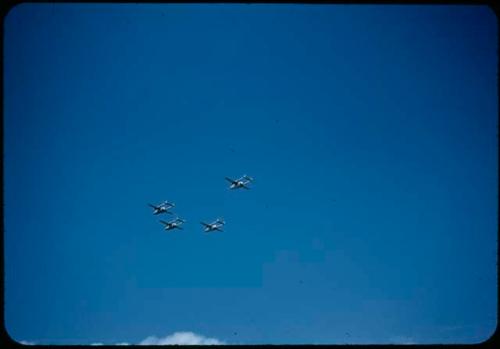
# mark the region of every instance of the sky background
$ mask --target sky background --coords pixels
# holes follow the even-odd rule
[[[487,339],[496,328],[498,175],[497,22],[494,13],[485,6],[395,6],[217,5],[21,4],[10,11],[4,21],[4,158],[5,324],[9,335],[16,340],[42,344],[139,343],[151,336],[164,337],[185,332],[227,343],[476,343]],[[183,230],[165,232],[147,204],[167,200],[177,203],[174,211],[187,220]],[[229,191],[224,176],[239,177],[245,173],[255,178],[251,190]],[[220,215],[227,221],[224,233],[204,234],[199,221],[210,221]]]

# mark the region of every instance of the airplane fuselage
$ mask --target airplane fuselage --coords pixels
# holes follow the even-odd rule
[[[220,229],[223,225],[219,223],[216,224],[212,224],[208,226],[204,229],[205,232],[218,231],[223,231]]]
[[[167,211],[173,206],[166,207],[164,206],[159,207],[155,208],[153,214],[156,215],[163,213],[171,213]]]
[[[248,183],[249,182],[238,181],[236,182],[232,184],[231,183],[230,189],[236,189],[241,188],[246,186],[244,185]]]
[[[179,228],[179,226],[180,225],[173,223],[167,226],[165,226],[165,230],[171,230],[177,228]]]

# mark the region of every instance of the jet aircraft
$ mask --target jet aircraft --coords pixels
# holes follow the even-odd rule
[[[187,221],[184,221],[186,220],[177,217],[176,218],[168,222],[161,220],[159,221],[165,226],[164,229],[166,230],[179,229],[183,230],[184,229],[180,226]]]
[[[206,232],[210,232],[215,230],[223,232],[222,231],[224,230],[221,229],[225,222],[222,218],[217,218],[214,222],[210,223],[199,222],[205,227],[204,230]]]
[[[229,187],[229,189],[235,189],[242,188],[247,189],[247,190],[251,188],[247,186],[253,179],[252,177],[245,175],[242,176],[242,177],[236,180],[234,180],[228,177],[225,177],[226,180],[231,183]]]
[[[153,214],[156,215],[164,213],[171,214],[173,214],[167,210],[174,207],[175,205],[174,203],[170,203],[167,201],[166,201],[157,206],[155,205],[149,204],[147,205],[153,208]]]

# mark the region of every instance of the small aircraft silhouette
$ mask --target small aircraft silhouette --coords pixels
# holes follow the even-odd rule
[[[179,229],[183,230],[183,228],[181,226],[182,224],[186,222],[187,221],[176,216],[176,218],[168,222],[161,220],[159,222],[166,226],[163,228],[166,230]]]
[[[199,222],[205,227],[204,230],[206,232],[210,232],[215,230],[223,232],[222,231],[224,230],[221,229],[225,222],[222,218],[217,218],[214,222],[210,223]]]
[[[251,188],[246,185],[249,184],[252,180],[253,182],[253,178],[249,176],[245,175],[242,176],[242,177],[236,180],[234,180],[228,177],[225,177],[225,179],[231,183],[229,189],[235,189],[242,188],[249,189]]]
[[[149,204],[147,205],[153,208],[153,215],[156,215],[164,213],[171,214],[173,214],[167,210],[169,210],[171,208],[175,207],[175,205],[174,203],[170,203],[167,201],[166,201],[162,203],[156,206],[156,205]]]

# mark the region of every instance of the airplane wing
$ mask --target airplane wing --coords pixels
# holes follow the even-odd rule
[[[223,231],[220,227],[216,227],[215,230],[217,230],[223,232]]]
[[[162,220],[159,220],[162,224],[167,225],[171,224],[167,222]]]
[[[153,208],[156,209],[157,207],[151,204],[149,204],[147,205]]]
[[[225,179],[233,184],[236,184],[238,182],[234,180],[229,178],[230,177],[225,177]]]
[[[249,190],[251,188],[247,187],[244,183],[242,186],[242,188]]]
[[[208,224],[203,222],[200,222],[201,224],[208,228],[210,228],[212,227]]]

